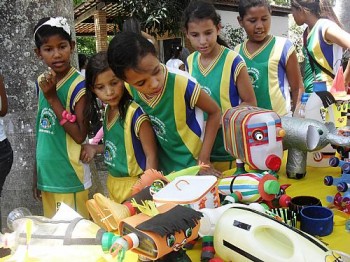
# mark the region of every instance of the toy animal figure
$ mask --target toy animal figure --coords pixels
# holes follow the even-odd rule
[[[246,207],[232,207],[225,211],[220,217],[216,224],[214,234],[214,246],[217,256],[226,261],[231,261],[240,262],[247,261],[292,262],[296,261],[301,262],[326,261],[334,262],[339,261],[343,261],[339,254],[333,251],[319,240],[282,222],[275,219],[270,216]]]
[[[283,145],[284,149],[288,149],[288,154],[286,168],[288,178],[301,179],[306,175],[306,166],[307,152],[310,152],[322,149],[329,144],[340,146],[350,146],[350,137],[339,136],[333,123],[326,123],[324,124],[316,120],[283,116],[285,117],[281,117],[282,126],[285,131],[285,135],[283,139]]]
[[[151,260],[156,260],[165,256],[171,253],[180,251],[187,242],[198,238],[199,223],[202,213],[199,212],[187,207],[170,203],[167,203],[157,208],[153,207],[160,213],[153,216],[149,214],[141,213],[122,220],[119,225],[119,231],[122,238],[114,245],[113,250],[114,253],[118,253],[123,250],[128,249]],[[189,260],[180,260],[183,261],[191,261]],[[173,261],[168,259],[165,261]]]
[[[281,125],[280,117],[273,111],[251,106],[240,106],[228,109],[223,115],[222,120],[224,135],[224,144],[226,151],[236,158],[249,165],[251,169],[258,170],[269,170],[278,171],[280,167],[283,154],[282,137],[285,135]]]
[[[153,200],[153,195],[170,182],[177,178],[185,175],[190,176],[195,176],[200,170],[207,167],[204,165],[199,165],[191,167],[172,173],[167,176],[165,176],[159,171],[151,169],[146,170],[137,183],[136,182],[132,189],[132,196],[123,203],[117,203],[99,193],[94,194],[93,198],[88,200],[86,203],[87,208],[92,218],[96,224],[108,231],[117,231],[119,223],[122,219],[132,216],[139,212],[139,210],[131,204],[132,201],[139,204],[146,200]]]

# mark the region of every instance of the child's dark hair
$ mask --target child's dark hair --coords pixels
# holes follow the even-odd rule
[[[69,35],[63,28],[47,25],[42,25],[46,22],[50,20],[50,17],[47,17],[40,19],[34,28],[33,33],[34,31],[34,39],[36,47],[39,48],[44,44],[47,42],[48,38],[54,35],[59,35],[64,39],[70,42],[70,44],[72,40],[71,35]]]
[[[247,10],[253,7],[265,7],[269,10],[270,14],[272,11],[271,7],[268,1],[269,0],[240,0],[239,3],[238,9],[239,15],[242,19],[246,14]]]
[[[87,65],[86,70],[86,96],[88,101],[88,105],[86,110],[83,114],[92,122],[95,117],[95,113],[99,111],[99,107],[97,101],[97,97],[92,91],[94,88],[95,82],[98,75],[110,69],[107,59],[107,54],[105,51],[101,51],[90,58]],[[125,90],[121,99],[118,105],[119,113],[119,120],[123,121],[125,118],[127,109],[129,105],[132,98],[128,91]]]
[[[86,66],[88,61],[88,57],[84,54],[83,53],[79,53],[78,56],[78,60],[79,70],[81,71],[84,67],[85,66]]]
[[[307,10],[313,14],[318,18],[325,18],[331,20],[336,23],[338,24],[338,26],[342,28],[343,26],[336,15],[329,0],[292,0],[291,2],[291,6],[299,10],[303,8]]]
[[[137,70],[139,65],[139,61],[144,57],[149,54],[153,54],[156,58],[157,56],[156,50],[153,44],[141,35],[133,32],[120,32],[113,38],[109,45],[107,54],[108,58],[108,62],[110,67],[118,78],[126,81],[125,71],[128,69],[133,69]]]
[[[126,19],[123,24],[122,31],[125,32],[133,32],[141,34],[141,27],[140,23],[138,19],[134,17],[129,17],[131,18]]]
[[[173,45],[171,49],[171,57],[173,57],[179,59],[182,49],[182,46],[180,45]]]
[[[194,0],[196,1],[191,1],[184,11],[183,14],[183,21],[184,27],[187,31],[188,29],[188,22],[192,22],[197,20],[208,19],[212,20],[215,26],[218,26],[221,22],[221,18],[219,14],[217,12],[213,4],[210,2],[202,0]],[[224,46],[229,47],[227,43],[219,36],[218,35],[217,41],[219,44]]]
[[[319,0],[292,0],[291,2],[291,6],[297,9],[299,9],[303,8],[308,10],[319,18],[320,18],[321,14],[321,11],[320,4]]]

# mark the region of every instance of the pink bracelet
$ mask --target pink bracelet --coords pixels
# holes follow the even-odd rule
[[[62,126],[68,121],[71,123],[74,123],[76,120],[76,115],[70,113],[65,110],[62,113],[62,118],[59,123],[60,123],[61,127]]]

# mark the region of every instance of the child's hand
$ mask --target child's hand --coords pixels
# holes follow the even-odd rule
[[[80,156],[80,160],[84,163],[90,163],[94,157],[97,151],[96,149],[96,145],[84,144],[83,143]]]
[[[218,178],[220,178],[222,177],[222,173],[214,168],[211,163],[205,163],[199,160],[198,163],[198,164],[202,166],[202,167],[199,172],[198,175],[212,175]]]
[[[49,67],[47,72],[44,73],[44,76],[42,76],[39,82],[39,85],[46,99],[49,100],[49,98],[51,98],[55,96],[57,96],[56,87],[57,82],[56,77],[56,73]]]
[[[41,190],[38,189],[36,185],[33,185],[32,191],[33,189],[33,195],[34,199],[39,200],[37,201],[42,201],[42,199]]]

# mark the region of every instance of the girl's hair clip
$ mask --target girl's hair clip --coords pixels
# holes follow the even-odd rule
[[[51,17],[50,19],[39,26],[38,27],[35,31],[34,34],[34,39],[37,32],[41,27],[45,25],[49,25],[53,27],[55,27],[62,28],[70,37],[71,33],[70,28],[66,18],[62,17]]]

